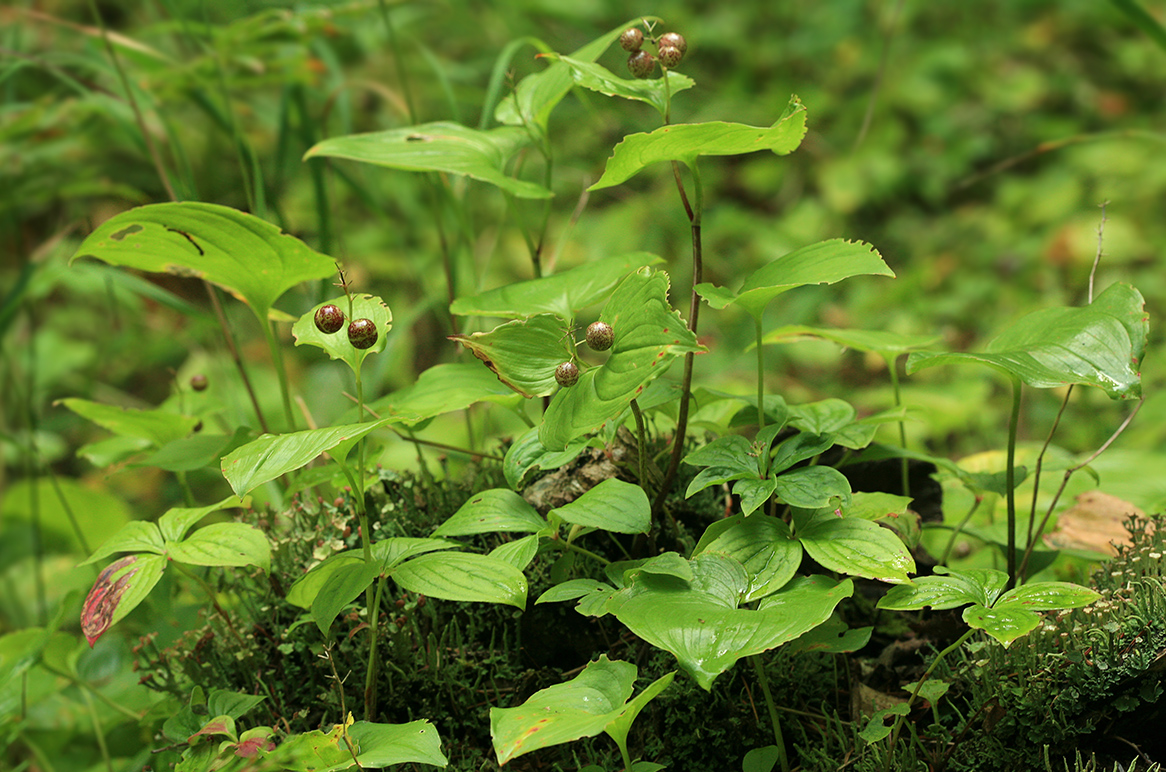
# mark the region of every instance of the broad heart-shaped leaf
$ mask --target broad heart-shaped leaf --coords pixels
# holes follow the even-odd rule
[[[596,485],[575,500],[550,511],[565,522],[618,533],[647,533],[651,525],[651,506],[642,487],[613,478],[609,478]]]
[[[877,604],[879,608],[894,610],[916,610],[928,607],[937,610],[956,608],[970,603],[991,606],[1000,595],[1007,583],[1007,573],[993,569],[968,569],[956,571],[944,569],[942,574],[915,578],[912,583],[892,587]]]
[[[488,332],[451,335],[450,339],[461,343],[497,375],[498,379],[525,397],[548,396],[558,388],[554,373],[558,365],[574,359],[574,346],[570,338],[570,328],[568,322],[556,315],[547,313],[505,323]]]
[[[805,108],[794,95],[779,120],[768,128],[721,122],[668,125],[649,133],[638,133],[627,136],[616,146],[601,178],[588,189],[597,190],[621,184],[651,164],[664,161],[681,161],[690,166],[701,156],[728,156],[768,150],[778,155],[788,154],[799,146],[806,132]]]
[[[825,568],[844,574],[875,579],[896,584],[910,582],[907,574],[915,571],[914,560],[900,539],[892,532],[869,521],[857,518],[839,517],[828,510],[819,512],[811,518],[807,525],[799,529],[796,534],[807,554]]]
[[[77,398],[68,398],[58,401],[74,412],[119,436],[144,439],[159,447],[188,436],[199,422],[198,417],[181,415],[160,409],[146,410],[114,406]]]
[[[847,348],[859,351],[879,353],[884,356],[895,356],[933,344],[939,340],[939,336],[929,335],[912,335],[880,330],[858,330],[814,327],[799,325],[788,325],[771,330],[763,335],[762,344],[778,344],[813,339],[822,339],[831,341]]]
[[[962,362],[980,362],[1036,388],[1052,388],[1074,384],[1092,385],[1102,389],[1113,399],[1135,399],[1141,396],[1140,368],[1145,349],[1147,324],[1143,298],[1137,290],[1126,284],[1113,284],[1086,307],[1060,307],[1040,310],[1021,318],[989,343],[985,353],[943,353],[915,352],[907,359],[907,374],[939,364]]]
[[[750,275],[737,293],[706,283],[699,284],[696,289],[703,299],[715,308],[720,309],[734,303],[747,311],[756,319],[760,319],[768,303],[777,296],[797,287],[815,284],[831,284],[858,275],[870,275],[895,276],[871,244],[840,239],[832,239],[800,248],[773,261]]]
[[[581,61],[564,56],[551,56],[569,66],[575,84],[604,95],[645,102],[653,106],[663,118],[668,112],[668,93],[674,95],[680,91],[692,88],[695,84],[692,79],[674,71],[666,71],[660,78],[632,79],[621,78],[597,63]]]
[[[474,129],[451,122],[435,122],[404,128],[329,138],[318,143],[307,151],[304,158],[323,157],[342,158],[411,172],[440,172],[463,175],[494,185],[519,198],[549,198],[553,194],[541,185],[508,176],[503,169],[517,151],[529,143],[529,135],[520,129],[507,127],[485,130]]]
[[[779,519],[767,516],[746,517],[743,513],[719,521],[708,527],[693,551],[693,557],[708,552],[717,552],[727,555],[743,565],[748,575],[748,586],[741,600],[748,602],[759,599],[779,590],[793,578],[801,561],[802,551],[800,543],[791,537],[789,527]]]
[[[286,290],[304,281],[324,278],[335,272],[335,264],[330,257],[314,251],[301,241],[281,232],[279,228],[256,217],[224,206],[195,202],[149,204],[120,214],[103,223],[79,247],[70,262],[84,256],[91,256],[108,263],[147,271],[199,277],[222,287],[247,303],[262,323],[266,326],[270,307]]]
[[[184,540],[167,544],[167,556],[181,563],[204,566],[238,566],[255,565],[269,573],[271,558],[271,545],[266,535],[255,527],[244,523],[213,523],[197,530]]]
[[[391,577],[404,589],[436,598],[459,601],[502,603],[525,609],[528,582],[522,572],[506,562],[483,555],[464,553],[431,553],[407,561],[397,566]]]
[[[668,304],[668,279],[665,273],[645,268],[630,275],[615,289],[599,318],[613,328],[614,340],[610,355],[604,364],[587,370],[573,387],[560,389],[544,415],[539,437],[548,450],[562,450],[573,439],[620,415],[643,389],[645,383],[660,374],[673,357],[683,353],[705,351],[680,317]]]
[[[288,591],[286,598],[288,602],[301,608],[310,608],[330,577],[345,566],[364,562],[362,550],[354,549],[332,555],[297,580]],[[391,537],[372,544],[372,554],[379,573],[386,574],[405,559],[428,552],[454,548],[460,545],[456,542],[444,539],[432,539],[409,537]],[[348,599],[356,597],[357,592]]]
[[[451,313],[459,315],[474,315],[507,318],[522,318],[545,312],[554,314],[565,320],[572,320],[578,312],[599,302],[630,273],[643,267],[662,262],[662,258],[647,252],[633,252],[592,261],[553,275],[527,281],[508,284],[470,297],[458,298],[450,306]]]
[[[513,708],[490,708],[490,722],[492,742],[500,765],[528,752],[609,731],[621,746],[625,743],[628,726],[645,704],[671,682],[671,673],[659,679],[629,704],[637,671],[635,664],[610,660],[603,654],[599,659],[587,665],[580,674],[570,681],[552,686],[537,692],[521,705]]]
[[[694,581],[690,583],[671,577],[641,572],[634,575],[631,584],[608,600],[608,610],[637,635],[653,645],[670,652],[703,689],[709,690],[714,679],[741,658],[773,648],[797,637],[828,619],[839,602],[853,593],[850,579],[838,584],[824,577],[795,579],[779,592],[767,597],[756,611],[728,607],[721,596],[696,589],[704,575],[717,567],[716,561],[693,561]],[[701,557],[715,557],[714,552]]]
[[[1080,607],[1090,604],[1101,597],[1099,593],[1077,585],[1061,582],[1041,582],[1021,586],[1004,593],[989,609],[977,602],[963,611],[963,618],[971,627],[983,630],[1006,646],[1016,639],[1028,633],[1040,623],[1040,616],[1035,612]]]
[[[477,363],[452,363],[437,365],[425,370],[414,385],[394,392],[371,403],[370,408],[385,417],[394,417],[406,424],[415,424],[435,416],[464,409],[475,403],[484,401],[516,405],[522,398],[503,383],[492,373]]]
[[[339,448],[345,448],[345,455],[355,442],[372,431],[400,419],[385,418],[373,422],[302,431],[278,435],[267,434],[233,451],[222,459],[222,472],[237,495],[242,496],[262,484],[304,466],[321,454]]]
[[[166,566],[166,557],[154,554],[128,555],[114,562],[100,573],[84,602],[81,619],[82,631],[91,647],[108,628],[123,618],[134,608],[143,601],[160,579]]]
[[[345,295],[318,304],[298,319],[293,326],[292,331],[296,345],[311,345],[325,350],[331,359],[344,361],[355,373],[359,372],[360,365],[367,356],[382,352],[387,345],[389,332],[392,326],[392,313],[380,298],[365,294],[352,295],[351,310]],[[373,345],[365,349],[357,349],[349,340],[347,332],[349,323],[360,319],[369,319],[374,323],[378,334]],[[346,323],[336,332],[329,334],[318,329],[314,319],[316,311],[323,306],[330,304],[339,307],[345,314]]]
[[[483,533],[504,532],[538,532],[547,528],[547,523],[521,496],[508,489],[498,488],[486,490],[472,496],[448,519],[434,531],[433,537],[457,536]]]

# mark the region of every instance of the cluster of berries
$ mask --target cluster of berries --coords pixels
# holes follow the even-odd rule
[[[374,345],[379,337],[376,325],[372,320],[364,318],[354,320],[348,324],[347,331],[349,342],[357,349],[367,349]],[[346,323],[345,314],[335,305],[329,304],[323,306],[317,310],[314,316],[314,321],[317,329],[326,334],[336,333]]]
[[[596,321],[587,328],[586,335],[586,341],[589,347],[596,351],[605,351],[611,348],[614,342],[614,332],[611,326],[601,321]],[[578,367],[573,361],[566,361],[557,366],[555,372],[555,379],[560,386],[569,387],[577,383],[580,375]]]
[[[657,51],[656,57],[641,48],[645,38],[641,29],[633,27],[624,31],[619,38],[620,45],[629,55],[627,66],[633,76],[641,79],[649,77],[654,71],[657,59],[664,70],[675,68],[679,64],[687,50],[687,42],[683,36],[673,32],[665,33],[654,41]]]

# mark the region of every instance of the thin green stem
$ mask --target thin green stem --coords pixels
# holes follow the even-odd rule
[[[282,351],[275,334],[273,321],[267,320],[262,324],[269,349],[272,355],[273,364],[278,378],[287,425],[289,431],[295,431],[296,424],[293,412],[288,379],[282,356]]]
[[[937,564],[946,566],[948,558],[955,544],[956,540],[962,531],[979,507],[983,500],[982,495],[976,494],[973,505],[951,534],[948,542]]]
[[[901,408],[902,404],[900,381],[897,372],[897,355],[885,355],[893,388],[893,400],[896,408]],[[910,493],[908,459],[905,455],[901,460],[901,484],[903,496],[910,497]],[[898,424],[901,447],[906,451],[907,445],[904,419],[899,419]]]
[[[85,690],[81,690],[83,695],[93,728],[93,733],[106,768],[108,772],[114,772],[114,768],[105,739],[103,728],[89,692]]]
[[[753,655],[749,658],[763,692],[774,734],[775,742],[778,751],[782,772],[789,772],[790,768],[782,733],[780,720],[775,702],[772,695],[767,676],[759,655]]]
[[[192,508],[196,506],[196,501],[187,478],[186,472],[182,470],[177,470],[175,475],[183,494],[184,500],[187,506]]]
[[[559,540],[559,542],[566,549],[585,556],[598,562],[602,565],[607,565],[611,563],[610,560],[583,548],[579,547],[568,540]]]
[[[379,624],[380,610],[386,578],[382,576],[377,579],[375,596],[368,612],[368,621],[370,628],[370,640],[368,666],[366,672],[365,697],[365,721],[376,722],[377,688],[379,664],[377,655],[378,651]]]
[[[626,748],[626,742],[617,744],[621,755],[624,766],[624,772],[632,772],[632,762]]]
[[[216,291],[212,285],[204,279],[203,284],[210,300],[214,312],[219,324],[230,355],[242,380],[245,390],[248,395],[263,434],[270,433],[266,420],[258,401],[256,392],[252,384],[237,347],[232,330],[227,320]]]
[[[637,428],[638,458],[638,477],[641,487],[644,488],[646,494],[650,495],[647,489],[646,470],[647,453],[645,424],[642,412],[638,404],[637,400],[633,398],[630,403]]]
[[[1074,384],[1070,384],[1066,391],[1060,407],[1040,452],[1038,454],[1034,465],[1033,486],[1026,543],[1026,556],[1031,549],[1034,541],[1034,528],[1038,496],[1040,487],[1040,479],[1044,458],[1046,454],[1065,411],[1074,388]]]
[[[923,684],[931,675],[940,662],[950,653],[962,646],[976,631],[973,627],[967,631],[958,639],[939,653],[920,679],[916,683],[915,687],[907,703],[907,712],[897,716],[889,738],[888,751],[884,767],[884,772],[889,772],[895,746],[906,715],[915,701]]]
[[[755,342],[757,354],[757,421],[759,434],[765,427],[765,419],[764,396],[765,392],[764,383],[765,370],[763,344],[763,332],[761,315],[760,313],[754,317],[755,327]],[[761,470],[761,477],[766,478],[768,474],[768,466],[770,454],[767,447],[760,456]]]
[[[1015,457],[1021,401],[1022,384],[1018,377],[1012,377],[1013,395],[1012,407],[1010,417],[1006,464],[1007,510],[1007,558],[1008,588],[1015,587],[1017,582],[1016,537]]]

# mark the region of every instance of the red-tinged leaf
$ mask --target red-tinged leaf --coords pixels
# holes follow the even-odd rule
[[[270,728],[260,727],[243,733],[242,738],[236,746],[235,755],[239,757],[248,758],[255,757],[261,750],[269,752],[275,749],[275,745],[270,738]]]
[[[187,743],[192,745],[196,744],[201,736],[225,735],[233,740],[237,737],[234,721],[229,715],[221,715],[213,718],[209,721],[197,732],[192,735],[187,739]]]
[[[91,648],[111,623],[113,614],[121,600],[136,569],[122,570],[131,565],[137,560],[137,556],[131,554],[116,561],[102,571],[84,602],[81,617],[82,630]],[[112,578],[118,573],[117,579]]]
[[[91,648],[107,629],[126,615],[146,597],[161,577],[167,562],[163,556],[151,554],[128,555],[116,561],[101,572],[83,604],[81,619],[82,630]]]

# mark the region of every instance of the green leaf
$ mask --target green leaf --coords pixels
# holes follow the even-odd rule
[[[593,579],[580,578],[570,580],[554,586],[547,590],[535,601],[535,605],[550,602],[559,602],[576,599],[594,592],[615,592],[614,588],[607,584]]]
[[[411,172],[438,172],[463,175],[494,185],[519,198],[549,198],[553,194],[541,185],[508,176],[504,170],[511,158],[530,141],[528,134],[520,129],[508,127],[485,130],[474,129],[451,122],[433,122],[399,129],[329,138],[318,143],[307,151],[304,158],[323,157],[342,158]]]
[[[550,313],[566,320],[572,320],[578,312],[597,303],[608,295],[615,286],[633,271],[662,262],[661,257],[645,252],[634,252],[592,261],[551,276],[509,284],[469,297],[457,298],[450,306],[451,313],[461,315],[476,315],[509,318],[523,318],[542,313]]]
[[[839,653],[848,653],[856,651],[866,646],[873,631],[873,627],[866,627],[850,629],[837,617],[832,618],[800,636],[789,644],[790,650],[798,652]]]
[[[498,379],[525,397],[547,396],[555,392],[559,387],[555,379],[555,370],[559,364],[574,359],[574,347],[568,322],[553,314],[540,314],[527,319],[515,320],[499,326],[488,332],[450,335],[450,339],[461,343],[497,375]]]
[[[567,504],[550,511],[565,522],[620,533],[647,533],[651,526],[651,507],[646,494],[640,486],[610,477],[588,490],[582,496]]]
[[[77,398],[66,398],[58,402],[79,415],[120,436],[144,439],[159,447],[188,436],[199,422],[198,417],[181,415],[158,409],[146,409],[124,408]]]
[[[657,679],[629,702],[625,708],[605,727],[605,731],[616,743],[625,757],[629,756],[627,748],[627,738],[633,722],[646,705],[672,683],[675,675],[674,671],[666,674]],[[633,765],[631,772],[653,772],[664,769],[664,765],[659,765],[642,762]]]
[[[777,480],[772,478],[762,479],[743,478],[736,481],[733,486],[733,493],[739,497],[741,512],[746,516],[753,514],[756,510],[765,505],[773,495],[777,488]]]
[[[1091,589],[1064,582],[1039,582],[1026,584],[1005,592],[991,607],[1000,610],[1013,607],[1036,611],[1057,610],[1082,607],[1090,604],[1101,598],[1100,594]]]
[[[364,563],[362,553],[358,550],[351,550],[332,555],[314,567],[307,573],[298,579],[288,591],[286,599],[290,604],[302,608],[311,608],[322,589],[332,576],[346,566]]]
[[[169,442],[155,451],[129,463],[132,466],[156,467],[171,472],[187,472],[208,468],[218,468],[222,456],[254,438],[248,427],[238,427],[232,435],[218,434],[203,432]]]
[[[874,713],[869,720],[866,727],[859,733],[859,737],[871,744],[878,742],[889,736],[895,723],[892,717],[899,716],[907,716],[909,709],[906,700],[886,708],[882,708]]]
[[[574,460],[590,443],[585,439],[577,439],[569,443],[563,451],[548,451],[538,438],[539,430],[537,426],[531,428],[514,442],[507,451],[503,463],[503,471],[508,484],[515,490],[522,488],[529,474],[536,469],[556,469]]]
[[[770,465],[771,474],[777,474],[789,468],[802,461],[814,458],[829,448],[834,444],[831,436],[811,433],[807,431],[802,431],[781,442],[774,450]]]
[[[929,335],[910,335],[881,330],[861,330],[822,328],[799,325],[788,325],[771,330],[762,337],[762,344],[779,344],[812,339],[825,339],[853,350],[876,353],[886,356],[895,356],[933,344],[939,340],[941,336]]]
[[[840,499],[843,505],[849,503],[851,492],[849,481],[836,469],[823,466],[810,466],[796,469],[785,473],[776,478],[775,493],[780,499],[791,506],[811,509],[827,506],[835,499]]]
[[[418,720],[403,724],[382,724],[363,721],[355,722],[347,732],[359,750],[357,759],[365,769],[375,769],[400,764],[424,764],[445,768],[449,762],[440,749],[441,740],[437,730],[428,720]]]
[[[120,530],[97,548],[90,557],[78,565],[88,565],[118,552],[147,552],[161,555],[166,550],[162,535],[157,525],[148,522],[138,521],[132,521],[122,526]]]
[[[553,62],[546,70],[526,76],[515,86],[514,93],[499,103],[494,116],[499,122],[513,126],[522,126],[540,139],[545,139],[549,118],[554,108],[575,84],[568,66],[561,62]],[[570,54],[570,58],[579,61],[594,61],[611,45],[628,26],[641,23],[641,18],[635,18],[613,29]],[[659,21],[659,17],[643,17],[650,21]]]
[[[361,364],[367,356],[382,352],[387,345],[389,332],[392,327],[392,313],[380,298],[366,294],[354,294],[351,299],[352,307],[350,311],[346,296],[340,296],[320,303],[304,314],[294,323],[292,330],[296,346],[309,345],[323,349],[331,359],[344,361],[355,373],[359,372]],[[379,335],[373,345],[365,349],[358,349],[349,341],[347,332],[348,324],[357,319],[370,319],[375,325]],[[325,333],[317,328],[315,321],[315,312],[325,305],[335,305],[345,313],[346,324],[334,333]]]
[[[193,508],[172,508],[160,517],[157,523],[162,539],[168,542],[172,542],[182,539],[193,525],[211,513],[225,509],[241,506],[241,502],[236,496],[229,496],[214,504],[205,507]]]
[[[1086,307],[1063,307],[1044,309],[1023,317],[990,342],[985,353],[943,353],[915,352],[907,359],[907,374],[939,364],[979,362],[1035,388],[1054,388],[1074,384],[1095,385],[1113,399],[1135,399],[1141,396],[1140,368],[1145,349],[1147,325],[1143,298],[1137,290],[1125,284],[1113,284]]]
[[[637,671],[635,664],[610,660],[603,654],[599,659],[587,665],[580,674],[570,681],[539,690],[521,705],[513,708],[490,708],[491,737],[499,765],[504,765],[512,759],[532,751],[607,732],[624,748],[628,727],[642,708],[671,682],[671,673],[652,684],[629,704]]]
[[[488,556],[492,559],[498,560],[506,563],[521,571],[525,569],[538,553],[539,543],[542,537],[538,534],[530,534],[530,535],[506,542],[491,550]]]
[[[815,402],[788,406],[788,424],[804,432],[820,435],[838,431],[856,420],[857,412],[854,406],[842,399],[830,398]]]
[[[772,772],[780,758],[781,750],[775,745],[751,749],[745,754],[742,764],[742,772]]]
[[[892,587],[877,604],[879,608],[891,610],[916,610],[928,607],[938,610],[954,608],[971,603],[990,606],[1000,595],[1007,583],[1007,573],[992,569],[968,569],[957,571],[950,571],[945,575],[928,576],[915,578],[912,584]]]
[[[321,454],[346,446],[349,450],[361,437],[399,419],[385,418],[377,421],[296,432],[278,435],[266,434],[228,454],[222,461],[222,472],[237,495],[242,496],[266,482],[305,466]]]
[[[482,555],[462,553],[445,553],[441,554],[427,554],[399,565],[392,574],[393,579],[404,589],[436,598],[458,601],[501,603],[525,609],[527,589],[526,579],[522,572],[505,562]]]
[[[629,79],[619,77],[603,66],[593,62],[580,61],[565,56],[551,55],[553,59],[565,63],[570,69],[573,80],[577,85],[605,95],[649,103],[663,116],[667,115],[669,104],[669,93],[674,96],[678,92],[692,88],[695,84],[692,79],[674,71],[666,71],[662,77],[647,79]]]
[[[306,244],[259,218],[224,206],[195,202],[147,204],[107,219],[82,243],[69,262],[88,255],[111,264],[153,272],[164,272],[202,278],[227,290],[248,304],[262,324],[267,324],[269,310],[285,291],[301,282],[328,277],[334,273],[335,265],[332,259],[309,248]]]
[[[981,629],[1006,647],[1012,642],[1030,632],[1040,624],[1040,615],[1022,608],[1010,607],[1001,609],[985,607],[979,604],[973,604],[964,610],[961,617],[972,628]]]
[[[645,383],[660,375],[672,358],[682,353],[706,351],[680,317],[668,304],[668,277],[662,272],[644,269],[630,275],[617,287],[605,307],[600,319],[610,325],[614,332],[614,343],[606,363],[583,372],[577,385],[558,390],[545,414],[539,437],[547,450],[563,450],[572,439],[597,428],[607,421],[618,417],[643,390]]]
[[[767,516],[747,517],[744,513],[717,522],[708,528],[693,552],[693,558],[708,551],[730,556],[744,567],[748,575],[748,585],[742,598],[744,602],[754,601],[779,590],[793,578],[801,562],[802,548],[798,541],[792,538],[788,526],[779,519]]]
[[[435,530],[433,536],[438,537],[497,532],[538,532],[547,528],[547,522],[519,495],[507,489],[488,489],[472,496],[448,519]]]
[[[858,275],[870,275],[895,276],[871,244],[833,239],[800,248],[773,261],[750,275],[737,293],[705,283],[697,285],[696,290],[713,308],[723,308],[733,302],[747,311],[756,319],[760,319],[768,303],[777,296],[797,287],[815,284],[831,284]]]
[[[670,652],[703,689],[709,690],[714,679],[741,658],[773,648],[795,638],[829,618],[838,602],[854,592],[850,579],[838,584],[823,577],[792,581],[781,591],[766,598],[758,610],[727,608],[720,597],[695,589],[688,582],[641,572],[634,575],[629,587],[613,596],[607,608],[635,634],[657,647]],[[695,563],[692,570],[704,572],[714,564],[699,568]]]
[[[214,523],[201,528],[182,541],[169,543],[167,547],[167,554],[169,558],[181,563],[204,566],[235,566],[256,565],[266,572],[270,572],[271,546],[266,534],[254,527],[243,523]]]
[[[207,711],[209,715],[227,715],[236,720],[264,701],[267,697],[260,695],[250,695],[222,689],[213,689],[207,699]]]
[[[478,402],[486,401],[505,404],[517,405],[522,399],[489,371],[474,363],[440,364],[425,370],[414,385],[394,392],[373,402],[369,407],[379,415],[396,418],[404,423],[415,424],[435,416],[462,410]]]
[[[332,566],[311,602],[311,615],[323,635],[328,638],[331,625],[340,612],[358,598],[381,573],[380,567],[377,563],[369,564],[362,561],[357,562],[353,561],[337,562]]]
[[[772,126],[767,128],[722,122],[668,125],[649,133],[638,133],[627,136],[616,146],[600,180],[588,189],[593,191],[621,184],[651,164],[664,161],[680,161],[690,166],[701,156],[718,156],[737,155],[766,150],[779,155],[788,154],[797,148],[806,132],[805,109],[795,95],[790,101],[784,113]]]
[[[807,554],[825,568],[845,574],[875,579],[895,584],[910,582],[907,574],[915,571],[914,560],[902,541],[891,531],[866,520],[849,517],[839,517],[826,510],[814,516],[804,528],[799,529],[797,536]]]
[[[686,498],[710,486],[747,477],[760,478],[758,454],[748,440],[739,435],[727,435],[716,439],[688,454],[683,460],[687,464],[707,467],[699,472],[689,485],[685,493]]]

